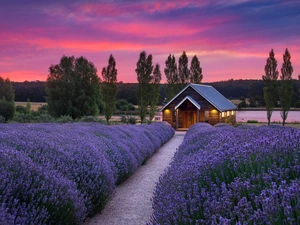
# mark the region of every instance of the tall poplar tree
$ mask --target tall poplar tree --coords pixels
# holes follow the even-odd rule
[[[167,83],[165,86],[165,90],[166,96],[168,101],[172,99],[177,93],[179,90],[179,81],[177,65],[176,61],[175,56],[170,54],[165,62],[165,67],[164,72],[166,77]]]
[[[136,70],[135,71],[137,75],[138,85],[136,92],[138,103],[139,109],[138,107],[139,115],[142,123],[146,122],[145,121],[146,116],[147,112],[147,108],[149,104],[150,94],[151,93],[150,88],[150,83],[152,78],[151,76],[153,69],[152,61],[152,57],[151,53],[147,58],[146,52],[144,51],[140,53],[139,61],[138,59]]]
[[[264,89],[264,97],[266,105],[267,115],[268,125],[270,125],[270,122],[273,111],[275,106],[275,102],[277,101],[278,87],[277,82],[279,71],[278,73],[277,66],[277,60],[275,59],[275,55],[273,49],[269,52],[269,57],[266,62],[265,69],[265,75],[262,77],[264,81],[265,86]]]
[[[192,58],[190,70],[190,81],[191,83],[200,84],[203,78],[202,69],[200,66],[200,63],[196,55]]]
[[[107,123],[111,117],[113,113],[116,108],[116,104],[117,84],[117,74],[116,63],[114,58],[112,54],[111,54],[108,61],[108,65],[107,67],[102,69],[102,80],[103,78],[102,87],[102,94],[104,105],[104,112]]]
[[[157,104],[159,99],[160,93],[160,89],[161,73],[159,64],[156,64],[156,65],[153,72],[151,83],[151,87],[150,104],[149,119],[150,123],[154,117],[155,113],[155,111],[157,108]]]
[[[283,56],[283,62],[281,70],[281,77],[280,75],[281,81],[281,85],[279,89],[280,102],[281,108],[281,116],[283,120],[283,125],[284,127],[290,108],[291,104],[292,90],[292,78],[293,68],[291,62],[291,57],[290,53],[287,48]]]
[[[189,84],[190,78],[190,73],[188,67],[188,58],[185,51],[184,50],[182,54],[179,58],[178,67],[178,75],[180,80],[181,88],[183,88],[188,82]]]

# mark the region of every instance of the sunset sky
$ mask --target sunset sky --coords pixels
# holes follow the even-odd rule
[[[204,77],[203,82],[207,82],[234,79],[261,79],[270,50],[274,49],[279,71],[282,65],[282,56],[287,47],[292,55],[291,61],[294,68],[293,78],[297,78],[300,73],[300,0],[260,0],[256,1],[236,0],[231,1],[223,0],[210,1],[206,0],[181,0],[165,1],[147,0],[143,1],[125,0],[50,0],[1,0],[0,7],[0,76],[15,81],[36,80],[45,81],[49,73],[50,64],[58,64],[63,55],[79,57],[84,56],[97,67],[99,77],[103,67],[107,66],[109,55],[113,54],[116,60],[118,72],[118,81],[129,82],[137,82],[135,69],[141,50],[153,55],[153,64],[160,64],[164,83],[166,78],[163,72],[165,65],[165,61],[169,54],[174,54],[177,60],[184,50],[188,53],[189,63],[194,55],[198,56]]]

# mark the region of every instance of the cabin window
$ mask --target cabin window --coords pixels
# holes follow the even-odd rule
[[[227,116],[230,116],[230,111],[227,111]]]
[[[234,111],[232,109],[231,114],[232,115],[234,115]]]
[[[222,117],[225,117],[225,112],[222,112]]]

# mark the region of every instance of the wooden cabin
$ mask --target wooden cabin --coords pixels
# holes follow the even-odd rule
[[[173,129],[188,129],[192,125],[198,122],[206,122],[212,125],[219,123],[235,123],[236,119],[236,106],[232,103],[219,92],[211,86],[199,84],[193,84],[189,84],[182,90],[161,109],[162,115],[162,120],[167,122],[172,125]]]

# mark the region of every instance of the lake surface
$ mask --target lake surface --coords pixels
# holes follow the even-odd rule
[[[236,114],[236,118],[237,122],[246,122],[249,120],[256,120],[259,122],[267,122],[267,112],[265,111],[237,111]],[[286,122],[300,122],[300,111],[290,111],[288,114],[288,116]],[[273,111],[271,119],[271,122],[282,122],[282,117],[281,119],[280,111]]]

